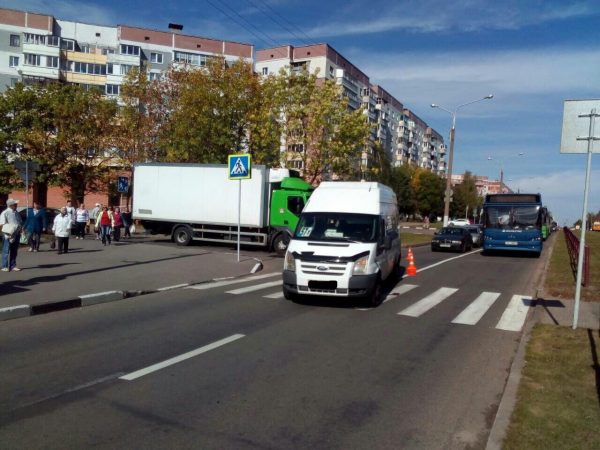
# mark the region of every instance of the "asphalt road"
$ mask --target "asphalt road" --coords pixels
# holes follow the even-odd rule
[[[389,299],[375,310],[357,304],[316,299],[299,305],[280,298],[280,260],[267,261],[263,271],[244,282],[201,285],[201,289],[181,289],[95,306],[5,322],[0,328],[1,367],[0,377],[0,448],[89,448],[315,449],[484,448],[520,337],[521,312],[510,309],[515,295],[532,295],[536,267],[540,260],[533,258],[432,253],[428,247],[414,248],[418,274],[387,288]],[[476,305],[488,302],[481,312],[468,307],[477,299]],[[170,359],[184,355],[179,362]]]

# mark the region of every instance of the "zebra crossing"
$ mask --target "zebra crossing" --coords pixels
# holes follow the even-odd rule
[[[230,295],[240,295],[262,291],[266,291],[262,298],[274,300],[283,298],[281,272],[275,272],[239,279],[219,280],[208,283],[187,287],[187,289],[205,290],[220,287],[227,287],[238,284],[262,282],[224,291]],[[518,332],[522,329],[533,300],[530,296],[513,294],[495,327],[500,330]],[[461,289],[449,287],[440,287],[429,292],[409,306],[396,313],[399,316],[418,318],[423,316],[448,299],[457,296]],[[482,292],[459,314],[450,322],[454,324],[475,326],[503,294],[498,292]],[[404,295],[422,287],[415,284],[401,283],[391,290],[382,303],[386,303],[395,299],[403,299]],[[355,308],[359,311],[372,311],[372,308]],[[274,277],[280,278],[272,281],[262,281]]]

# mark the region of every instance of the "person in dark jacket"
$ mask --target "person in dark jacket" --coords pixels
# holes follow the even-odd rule
[[[28,209],[25,222],[24,227],[28,235],[28,243],[30,247],[29,252],[38,252],[39,250],[42,232],[46,231],[48,224],[48,222],[45,208],[42,208],[37,202],[33,202],[33,207]]]

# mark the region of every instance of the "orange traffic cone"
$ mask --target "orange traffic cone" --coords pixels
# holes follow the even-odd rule
[[[407,260],[409,264],[406,270],[406,275],[409,276],[415,276],[417,272],[417,269],[415,264],[414,263],[414,258],[411,247],[409,248],[407,256]]]

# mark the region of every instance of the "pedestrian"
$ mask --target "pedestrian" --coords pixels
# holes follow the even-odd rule
[[[424,219],[424,227],[425,229],[429,229],[430,224],[430,220],[428,215],[426,215]]]
[[[16,211],[18,202],[16,199],[9,198],[6,203],[7,209],[0,214],[0,225],[2,228],[3,245],[2,250],[2,271],[6,272],[11,271],[20,271],[21,269],[17,267],[17,256],[20,243],[20,237],[23,223],[20,214]]]
[[[98,216],[102,208],[100,203],[96,203],[94,208],[92,210],[90,216],[90,224],[94,227],[92,227],[95,231],[96,236],[96,240],[100,240],[100,233],[99,229],[97,229],[96,225]]]
[[[86,228],[89,224],[90,217],[89,213],[85,207],[84,203],[81,203],[79,207],[75,213],[75,224],[76,228],[75,232],[76,236],[76,239],[84,239],[86,232]]]
[[[120,207],[115,207],[115,209],[113,213],[113,237],[115,242],[119,242],[120,241],[121,229],[123,226],[123,222]]]
[[[124,211],[121,213],[122,221],[123,219],[124,233],[124,238],[126,237],[131,238],[131,232],[130,228],[133,224],[132,219],[132,214],[129,209],[129,208],[126,207]]]
[[[52,229],[55,235],[57,242],[58,254],[68,253],[69,241],[72,225],[72,221],[67,212],[67,207],[62,207],[59,215],[55,217]]]
[[[109,211],[107,207],[103,206],[97,220],[96,227],[100,230],[102,243],[104,246],[108,242],[109,246],[111,243],[111,234],[113,223],[113,218],[112,211]]]
[[[74,232],[75,228],[75,213],[76,209],[75,208],[72,204],[72,200],[67,200],[66,205],[67,214],[71,220],[72,224],[71,228],[71,232]]]
[[[40,247],[41,237],[42,232],[46,232],[48,226],[48,222],[45,208],[42,208],[38,202],[33,202],[33,207],[27,210],[27,217],[24,226],[24,228],[28,235],[29,252],[38,252]]]

